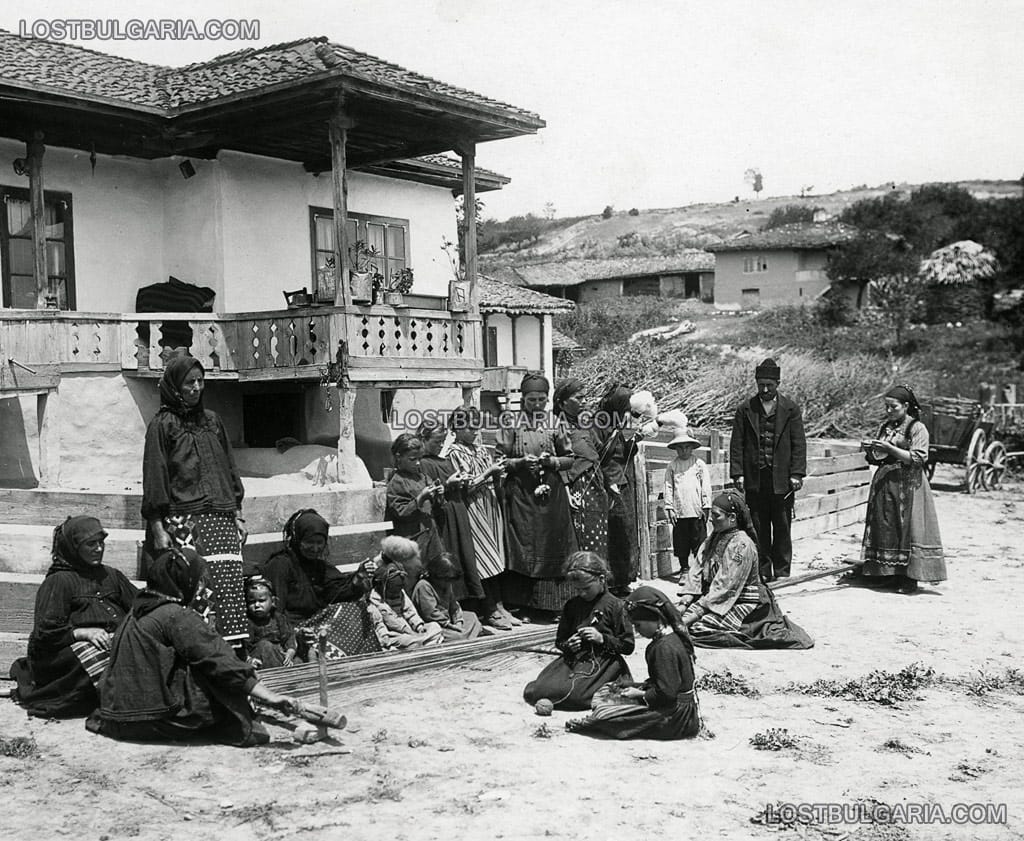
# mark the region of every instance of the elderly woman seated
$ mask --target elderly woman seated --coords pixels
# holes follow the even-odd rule
[[[407,594],[405,583],[407,573],[405,564],[411,562],[420,569],[418,546],[413,540],[396,536],[389,536],[382,541],[378,565],[373,573],[372,584],[368,607],[372,624],[383,649],[387,650],[417,648],[442,643],[445,639],[441,625],[434,621],[425,622]]]
[[[96,706],[98,699],[95,686],[108,660],[112,634],[125,616],[136,594],[136,589],[120,571],[103,565],[106,533],[98,519],[87,516],[70,517],[54,530],[51,566],[37,593],[34,626],[28,643],[28,656],[18,660],[11,666],[11,676],[18,684],[15,697],[31,715],[46,717],[88,715]]]
[[[232,648],[189,606],[203,589],[208,572],[204,560],[191,549],[168,549],[151,562],[146,588],[136,597],[129,615],[112,640],[110,661],[99,684],[100,706],[87,723],[90,730],[124,741],[214,741],[248,747],[269,742],[269,736],[260,723],[254,720],[249,698],[290,713],[301,709],[298,701],[270,690],[259,679],[253,666],[237,657]]]

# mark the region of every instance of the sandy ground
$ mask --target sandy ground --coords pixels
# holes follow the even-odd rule
[[[1004,839],[1024,837],[1024,696],[1011,687],[976,693],[981,675],[1002,675],[1023,663],[1019,606],[1024,598],[1024,485],[970,497],[943,487],[940,467],[937,500],[951,580],[913,596],[837,586],[828,578],[780,592],[782,608],[817,639],[815,649],[804,652],[699,651],[698,674],[733,672],[761,691],[757,698],[703,691],[700,701],[706,725],[715,737],[675,743],[596,741],[564,732],[565,713],[542,719],[520,700],[521,688],[547,660],[539,654],[507,655],[472,668],[433,673],[413,681],[331,699],[349,712],[349,728],[333,743],[295,746],[285,726],[271,726],[274,743],[259,749],[118,744],[87,733],[81,721],[49,722],[28,719],[14,704],[0,701],[0,736],[33,736],[40,754],[28,757],[0,756],[3,838],[173,839],[193,836],[222,839],[636,838],[661,836],[739,839]],[[853,803],[867,798],[883,803],[924,803],[950,813],[955,803],[1006,803],[1006,824],[984,826],[801,822],[770,826],[754,821],[768,803]],[[816,697],[786,688],[792,683],[855,678],[877,669],[894,672],[918,662],[957,682],[942,682],[893,707],[842,697]],[[860,536],[854,528],[798,542],[796,572],[856,557]],[[776,751],[754,749],[749,739],[771,727],[785,728],[796,746]],[[636,675],[645,675],[641,645],[630,661]]]

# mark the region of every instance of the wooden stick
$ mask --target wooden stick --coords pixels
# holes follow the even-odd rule
[[[800,576],[789,578],[785,578],[768,583],[767,586],[773,591],[817,579],[843,573],[854,569],[861,565],[857,563],[848,563],[829,570],[811,572]]]
[[[318,676],[320,704],[325,710],[329,707],[327,672],[326,650],[327,638],[327,627],[320,627],[318,634]],[[327,725],[321,720],[317,725],[317,729],[320,739],[327,738]]]

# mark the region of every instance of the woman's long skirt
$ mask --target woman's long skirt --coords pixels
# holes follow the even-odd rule
[[[193,548],[204,558],[210,571],[211,581],[206,583],[211,591],[210,602],[217,630],[230,645],[238,645],[248,638],[248,625],[243,592],[243,561],[235,514],[231,512],[204,512],[185,516],[165,517],[165,527],[176,546]]]
[[[527,684],[524,690],[524,700],[532,705],[542,699],[549,699],[558,710],[589,710],[595,694],[606,685],[621,678],[631,682],[631,674],[625,660],[620,656],[600,656],[588,657],[573,661],[561,656],[547,665],[534,680]]]
[[[595,552],[605,560],[608,556],[608,512],[609,508],[608,495],[603,482],[603,476],[599,473],[590,472],[579,477],[569,489],[573,524],[579,550]]]
[[[619,494],[609,493],[608,532],[608,554],[607,559],[612,577],[611,586],[617,590],[624,588],[637,579],[639,568],[639,542],[636,509],[635,479],[631,470],[627,472],[628,481],[621,486]]]
[[[898,464],[883,464],[876,472],[869,492],[862,549],[863,574],[870,576],[903,575],[918,581],[938,582],[947,578],[939,529],[930,487],[922,469]]]
[[[668,711],[651,709],[640,702],[624,699],[609,700],[604,702],[596,701],[593,712],[586,718],[569,722],[566,728],[571,732],[618,740],[635,739],[676,740],[696,737],[700,728],[700,717],[694,693],[692,691],[679,700],[676,707]]]

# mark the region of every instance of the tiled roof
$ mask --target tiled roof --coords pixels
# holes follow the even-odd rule
[[[575,308],[575,304],[567,300],[497,280],[490,277],[480,276],[480,308],[482,313],[505,313],[510,314],[572,312]]]
[[[439,166],[452,170],[461,175],[462,167],[461,161],[454,159],[442,154],[431,154],[418,157],[410,160],[422,162]],[[509,179],[499,173],[483,168],[479,166],[475,166],[475,174],[477,178],[484,176],[500,180],[507,182]]]
[[[610,259],[573,259],[554,262],[525,264],[494,269],[491,273],[504,281],[532,287],[546,287],[575,286],[588,281],[650,275],[696,272],[713,272],[715,267],[714,256],[706,251],[690,249],[671,256],[637,257]]]
[[[557,351],[564,350],[574,350],[583,349],[579,342],[559,330],[552,328],[551,333],[552,348]]]
[[[0,84],[45,89],[74,97],[112,101],[131,107],[166,111],[213,102],[224,97],[258,93],[271,86],[307,81],[334,75],[504,114],[507,118],[543,126],[538,115],[431,78],[345,46],[329,42],[325,37],[313,37],[281,44],[238,51],[184,67],[165,67],[110,55],[68,44],[23,37],[0,29]]]
[[[756,250],[823,249],[842,244],[854,238],[857,232],[854,227],[840,223],[816,224],[810,223],[794,223],[765,231],[743,234],[721,243],[707,246],[707,250],[714,252],[722,252]]]

